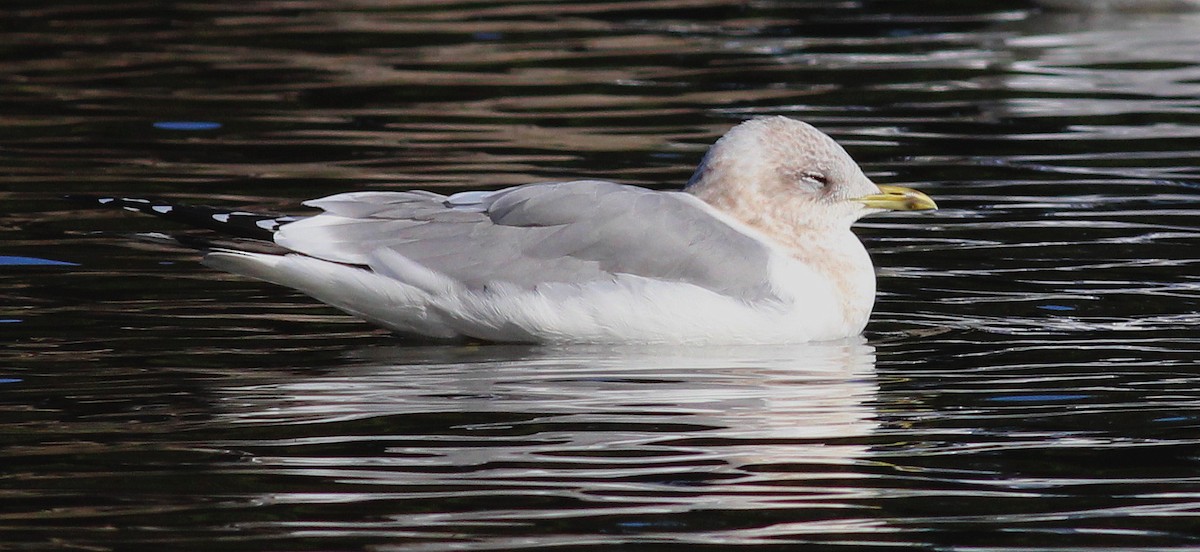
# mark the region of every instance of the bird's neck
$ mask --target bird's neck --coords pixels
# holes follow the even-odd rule
[[[791,249],[810,241],[808,237],[828,233],[825,228],[813,226],[812,221],[795,215],[804,208],[791,204],[784,194],[778,194],[777,199],[768,199],[756,194],[748,194],[741,190],[729,186],[707,185],[690,185],[685,191],[697,197],[721,213],[766,236],[778,245]]]
[[[820,274],[829,285],[829,292],[839,299],[847,324],[854,325],[864,324],[873,306],[875,291],[875,277],[873,264],[865,248],[848,226],[813,225],[811,221],[795,217],[796,206],[783,201],[766,201],[749,195],[730,193],[727,187],[716,186],[692,186],[686,190],[718,211],[764,237],[784,251],[793,260]]]

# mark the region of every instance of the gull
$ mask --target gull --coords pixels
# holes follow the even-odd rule
[[[876,283],[872,261],[850,226],[861,217],[881,212],[936,209],[935,202],[923,193],[904,187],[874,184],[838,143],[811,125],[783,116],[756,117],[734,127],[712,145],[684,189],[662,191],[598,180],[540,183],[446,195],[425,191],[374,191],[343,193],[302,203],[323,211],[307,218],[262,216],[239,212],[212,212],[204,226],[273,242],[272,249],[209,245],[201,262],[211,267],[292,288],[343,311],[399,333],[435,338],[537,343],[631,343],[776,344],[834,340],[860,335],[873,307]],[[168,217],[196,208],[129,198],[101,198],[99,202]]]

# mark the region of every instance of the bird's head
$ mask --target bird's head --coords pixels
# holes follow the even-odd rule
[[[711,147],[685,189],[718,208],[740,219],[756,216],[769,218],[799,227],[847,227],[856,220],[869,214],[893,210],[922,210],[937,209],[934,201],[923,193],[908,188],[874,184],[841,146],[830,137],[809,124],[782,116],[754,118],[731,129]]]

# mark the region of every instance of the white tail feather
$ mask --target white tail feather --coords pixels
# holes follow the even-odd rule
[[[412,333],[438,338],[458,337],[459,333],[447,325],[441,316],[430,308],[431,295],[419,289],[396,280],[375,274],[365,269],[298,255],[273,255],[227,250],[215,250],[204,256],[203,263],[211,267],[293,288],[343,311],[399,332]]]

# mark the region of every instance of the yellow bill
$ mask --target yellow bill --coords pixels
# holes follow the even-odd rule
[[[887,185],[878,185],[881,193],[864,196],[852,200],[863,204],[870,208],[889,210],[904,210],[908,211],[925,210],[934,210],[938,208],[935,202],[928,195],[913,189],[899,186]]]

